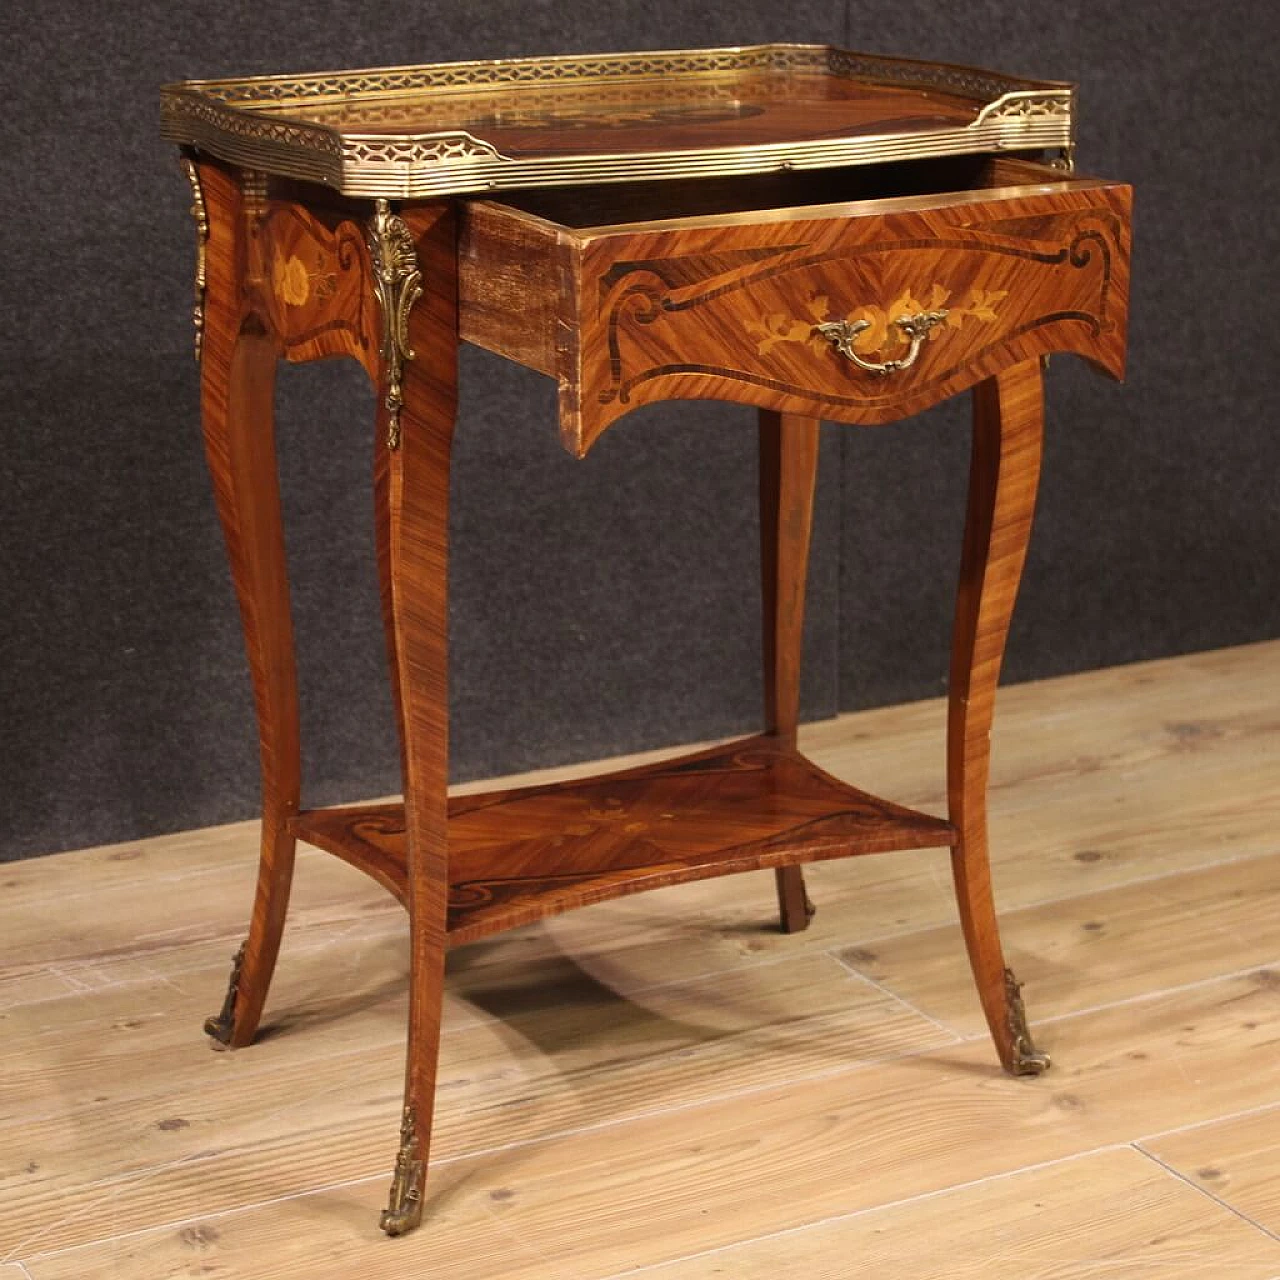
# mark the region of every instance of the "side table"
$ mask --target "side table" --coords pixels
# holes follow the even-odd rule
[[[252,917],[220,1013],[205,1024],[216,1043],[238,1049],[254,1039],[281,941],[297,839],[334,853],[373,877],[407,906],[410,923],[410,1003],[405,1104],[386,1232],[414,1228],[423,1212],[446,948],[576,907],[664,885],[766,867],[775,870],[782,928],[803,930],[811,914],[801,863],[895,849],[950,847],[968,959],[1001,1063],[1016,1076],[1044,1071],[999,940],[988,865],[986,794],[994,694],[1030,530],[1041,458],[1043,358],[1068,350],[1121,377],[1127,314],[1130,189],[1072,172],[1073,92],[1069,86],[810,46],[765,47],[451,64],[310,76],[186,82],[163,90],[163,134],[181,145],[198,228],[195,319],[205,446],[240,606],[256,701],[263,778],[261,859]],[[653,765],[586,780],[448,798],[447,599],[449,474],[460,340],[474,342],[557,379],[562,441],[579,457],[630,408],[670,398],[722,398],[758,408],[765,715],[762,734]],[[974,411],[969,496],[951,655],[945,821],[866,794],[816,768],[796,748],[802,622],[820,419],[871,426],[899,419],[972,387]],[[355,358],[379,389],[372,486],[384,622],[402,746],[404,804],[302,809],[297,687],[272,421],[276,361]]]

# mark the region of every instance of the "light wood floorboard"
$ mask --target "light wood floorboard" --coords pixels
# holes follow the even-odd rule
[[[451,958],[428,1225],[406,1241],[383,1242],[375,1227],[392,1160],[402,1062],[406,929],[399,909],[353,870],[307,850],[262,1042],[238,1054],[209,1053],[198,1025],[218,1004],[251,896],[256,833],[249,823],[0,867],[0,1280],[84,1277],[322,1277],[427,1275],[494,1280],[601,1280],[639,1270],[667,1280],[774,1275],[974,1278],[1009,1270],[1036,1277],[1280,1277],[1280,912],[1280,642],[1083,675],[1004,691],[997,718],[992,799],[995,872],[1007,948],[1054,1071],[1037,1081],[1011,1081],[997,1072],[959,942],[945,853],[908,853],[816,866],[809,875],[820,912],[808,933],[786,938],[774,930],[771,877],[753,874],[624,899],[459,950]],[[892,798],[941,811],[943,707],[936,702],[851,715],[806,729],[801,743],[823,767]]]
[[[1208,1274],[1240,1280],[1274,1280],[1277,1259],[1274,1245],[1233,1214],[1170,1177],[1131,1147],[1106,1150],[752,1241],[643,1271],[644,1280],[775,1280],[792,1275],[810,1280],[847,1280],[851,1276],[945,1277],[949,1280],[990,1280],[994,1276],[1015,1276],[1020,1280],[1055,1280],[1084,1275],[1143,1280],[1203,1280]]]
[[[1266,1047],[1280,1038],[1280,994],[1249,979],[1228,981],[1066,1020],[1057,1025],[1058,1078],[1015,1082],[992,1071],[989,1046],[980,1042],[762,1090],[485,1151],[450,1162],[443,1202],[472,1221],[486,1214],[535,1256],[491,1273],[526,1280],[609,1275],[1131,1140],[1167,1125],[1173,1115],[1191,1124],[1275,1097],[1275,1071]],[[219,1237],[208,1256],[258,1260],[256,1276],[297,1280],[318,1274],[390,1277],[433,1267],[448,1277],[468,1265],[477,1241],[465,1231],[452,1239],[422,1231],[381,1252],[373,1214],[385,1189],[385,1176],[322,1189],[315,1195],[219,1217],[190,1219],[125,1242],[162,1275],[182,1275],[192,1230],[211,1225]],[[288,1196],[286,1187],[352,1172],[370,1158],[370,1121],[344,1117],[322,1131],[287,1124],[280,1105],[256,1116],[262,1132],[249,1136],[257,1195]],[[123,1209],[138,1223],[203,1195],[220,1200],[242,1188],[234,1160],[207,1162],[198,1158],[85,1188],[83,1204],[61,1200],[71,1227],[89,1217],[100,1231]],[[119,1252],[120,1241],[28,1262],[36,1278],[100,1273]],[[335,1195],[345,1209],[328,1213]]]
[[[1139,996],[1151,990],[1152,973],[1168,988],[1280,962],[1280,855],[1276,853],[1002,913],[1001,930],[1008,961],[1034,997],[1034,1015],[1042,1020]],[[921,931],[837,952],[849,965],[924,1012],[967,1036],[983,1034],[985,1025],[971,978],[963,962],[963,942],[958,925]]]
[[[1280,1240],[1280,1105],[1255,1112],[1148,1139],[1142,1147],[1172,1169]]]

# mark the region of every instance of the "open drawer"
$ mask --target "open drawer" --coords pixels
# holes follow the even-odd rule
[[[1074,351],[1118,378],[1124,369],[1131,189],[1019,159],[979,156],[740,179],[549,189],[463,203],[460,232],[460,336],[558,378],[563,443],[580,456],[617,417],[643,404],[674,398],[718,398],[853,423],[882,423],[920,410],[1018,362],[1054,351]]]

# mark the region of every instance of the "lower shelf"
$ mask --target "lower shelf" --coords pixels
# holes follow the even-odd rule
[[[891,850],[953,845],[956,831],[947,821],[881,800],[835,779],[774,738],[762,735],[626,771],[540,786],[450,798],[448,940],[452,946],[578,907],[653,888],[742,871]],[[402,803],[312,810],[301,813],[292,823],[295,835],[365,871],[404,902],[407,895],[405,819]]]

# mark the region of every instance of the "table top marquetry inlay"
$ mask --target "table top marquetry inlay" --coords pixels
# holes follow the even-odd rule
[[[826,46],[767,45],[743,48],[440,64],[328,74],[185,81],[162,91],[162,131],[168,140],[204,149],[231,162],[330,186],[350,196],[413,198],[522,187],[754,173],[1071,145],[1073,89],[1059,82],[1021,80],[971,69],[859,54]]]

